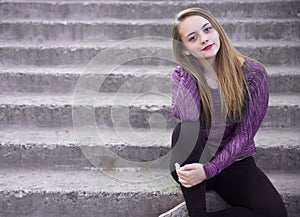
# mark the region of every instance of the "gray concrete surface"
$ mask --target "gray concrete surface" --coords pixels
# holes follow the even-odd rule
[[[8,40],[11,41],[15,40],[35,42],[54,41],[90,41],[113,40],[125,40],[134,37],[139,37],[152,35],[171,38],[173,19],[145,20],[117,20],[115,19],[99,21],[84,21],[72,20],[68,21],[62,20],[48,20],[42,21],[33,19],[28,21],[20,20],[5,20],[0,22],[0,40],[4,41]],[[244,20],[238,19],[237,20],[231,19],[220,20],[221,24],[231,40],[235,41],[240,40],[288,40],[286,41],[299,39],[300,33],[299,27],[300,21],[298,18],[292,19],[282,19],[278,20],[272,19],[254,19],[248,18]]]
[[[97,171],[83,170],[77,171],[67,169],[65,170],[41,170],[36,168],[18,169],[4,168],[0,170],[0,184],[1,215],[9,214],[24,215],[34,216],[39,215],[47,216],[60,215],[60,213],[67,216],[97,216],[114,217],[118,215],[138,217],[142,216],[153,217],[163,212],[181,202],[182,198],[180,190],[177,184],[166,173],[166,177],[152,182],[147,182],[147,178],[142,183],[132,183],[119,181],[109,177]],[[299,173],[295,171],[291,172],[271,171],[266,174],[274,184],[282,196],[285,203],[289,204],[288,209],[291,217],[296,217],[299,210],[298,204],[300,198],[299,194],[300,190]],[[227,206],[215,193],[208,193],[208,210],[217,210]],[[150,171],[145,171],[144,175],[153,177]],[[130,174],[134,177],[134,172]]]
[[[112,42],[90,43],[77,42],[72,43],[68,42],[52,42],[46,43],[14,42],[4,41],[6,42],[0,42],[1,51],[3,57],[1,61],[1,66],[31,65],[35,65],[39,66],[44,65],[79,65],[86,64],[96,56],[101,51],[115,44],[116,41]],[[300,61],[299,55],[300,51],[299,43],[288,41],[283,41],[281,42],[269,40],[267,41],[244,41],[234,42],[235,47],[244,54],[254,58],[265,64],[280,65],[284,64],[299,65]],[[135,55],[144,56],[152,56],[165,55],[168,51],[166,44],[161,44],[158,40],[151,43],[143,42],[143,44],[135,43],[129,48],[122,48],[110,51],[111,56],[118,54],[131,52],[134,59]],[[143,58],[136,61],[131,62],[132,65],[170,65],[168,61],[147,58]],[[113,59],[107,59],[107,62],[113,61]]]
[[[0,91],[7,92],[39,92],[62,93],[69,93],[73,92],[79,78],[86,73],[84,66],[64,67],[55,66],[51,67],[20,66],[18,67],[4,67],[0,68]],[[171,73],[174,67],[170,66],[136,66],[134,67],[123,65],[107,74],[102,74],[99,70],[99,75],[107,77],[98,91],[105,92],[117,92],[124,85],[128,84],[127,88],[128,92],[142,92],[153,91],[163,93],[170,93],[170,79]],[[273,66],[267,65],[266,67],[269,77],[269,92],[300,92],[300,65],[286,67],[288,66]],[[136,82],[143,82],[143,85],[135,85],[142,88],[136,89],[134,86],[130,85],[133,80]],[[124,88],[122,92],[125,92]]]
[[[78,168],[91,167],[92,165],[85,154],[90,153],[102,147],[106,147],[120,157],[126,159],[137,162],[151,161],[163,157],[170,151],[170,147],[172,130],[168,129],[162,134],[161,129],[153,129],[150,136],[145,136],[149,131],[145,129],[133,129],[133,131],[126,129],[121,129],[116,131],[110,128],[104,129],[98,128],[98,136],[91,135],[89,129],[79,131],[81,139],[76,138],[76,132],[71,128],[39,128],[19,127],[15,126],[10,128],[6,127],[0,130],[0,164],[4,165],[17,166],[29,165],[33,166],[52,167],[62,166]],[[257,148],[257,153],[255,157],[257,164],[263,169],[300,170],[300,151],[299,144],[300,138],[299,129],[261,129],[255,137]],[[128,140],[134,135],[139,135],[141,136],[133,140]]]
[[[114,123],[121,127],[127,126],[128,119],[123,114],[129,113],[129,121],[132,127],[145,128],[149,128],[149,118],[154,114],[159,114],[163,116],[167,124],[167,127],[174,127],[177,121],[172,114],[171,109],[171,96],[167,94],[163,95],[150,92],[145,94],[123,93],[99,93],[94,101],[95,94],[91,93],[85,93],[76,97],[76,102],[73,94],[23,93],[19,93],[0,95],[0,125],[7,125],[18,124],[44,127],[47,126],[55,127],[72,126],[73,122],[72,109],[77,113],[76,118],[84,119],[81,115],[86,115],[86,112],[92,109],[91,113],[95,115],[97,125],[113,126],[113,118],[119,121]],[[299,109],[300,95],[292,93],[275,93],[270,94],[269,107],[263,122],[262,127],[295,127],[299,126],[300,114]],[[160,120],[155,120],[153,124],[159,124]]]
[[[194,1],[170,1],[166,2],[162,1],[98,1],[65,1],[62,4],[59,0],[53,1],[15,1],[19,3],[12,3],[12,1],[7,1],[3,0],[0,6],[1,15],[2,15],[4,19],[14,18],[29,19],[33,18],[46,19],[79,19],[94,20],[117,17],[120,19],[155,19],[168,18],[173,19],[175,13],[189,7],[202,7],[209,10],[218,18],[267,18],[294,18],[299,17],[299,11],[296,9],[299,8],[299,1],[294,0],[289,2],[288,5],[286,0],[266,1],[254,1],[242,1],[222,0],[222,3],[215,1],[201,0],[196,2]]]

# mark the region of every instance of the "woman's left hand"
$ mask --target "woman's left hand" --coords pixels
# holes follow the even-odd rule
[[[179,181],[184,187],[189,188],[198,184],[202,182],[206,179],[206,175],[202,164],[198,163],[193,163],[191,164],[187,164],[182,167],[180,167],[178,163],[176,166],[176,171],[179,178]]]

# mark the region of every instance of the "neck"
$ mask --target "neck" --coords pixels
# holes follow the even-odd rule
[[[214,64],[210,64],[211,68],[211,70],[207,70],[205,74],[205,78],[207,83],[209,87],[215,89],[219,87],[219,82],[216,70],[216,65]]]
[[[216,69],[215,58],[210,58],[205,60],[210,64],[212,68],[216,71]]]

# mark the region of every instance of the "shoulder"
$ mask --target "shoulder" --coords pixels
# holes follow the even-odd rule
[[[181,81],[192,80],[190,79],[194,80],[193,76],[191,75],[185,70],[180,66],[179,66],[175,67],[175,68],[172,73],[172,79],[176,81]]]
[[[259,74],[267,72],[266,71],[264,65],[257,61],[253,59],[247,59],[249,58],[245,59],[244,63],[242,67],[243,72],[247,74],[254,74],[259,73]]]
[[[244,63],[242,67],[243,72],[245,76],[247,83],[262,81],[265,79],[267,79],[267,73],[265,68],[264,65],[257,61],[253,59],[247,59],[249,58],[245,59]]]

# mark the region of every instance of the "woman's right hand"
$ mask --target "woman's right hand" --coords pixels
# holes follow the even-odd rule
[[[185,166],[181,167],[180,166],[178,163],[175,163],[175,166],[176,170],[179,180],[178,180],[184,187],[189,188],[201,183],[202,182],[206,179],[206,175],[202,164],[198,163],[186,164]]]

